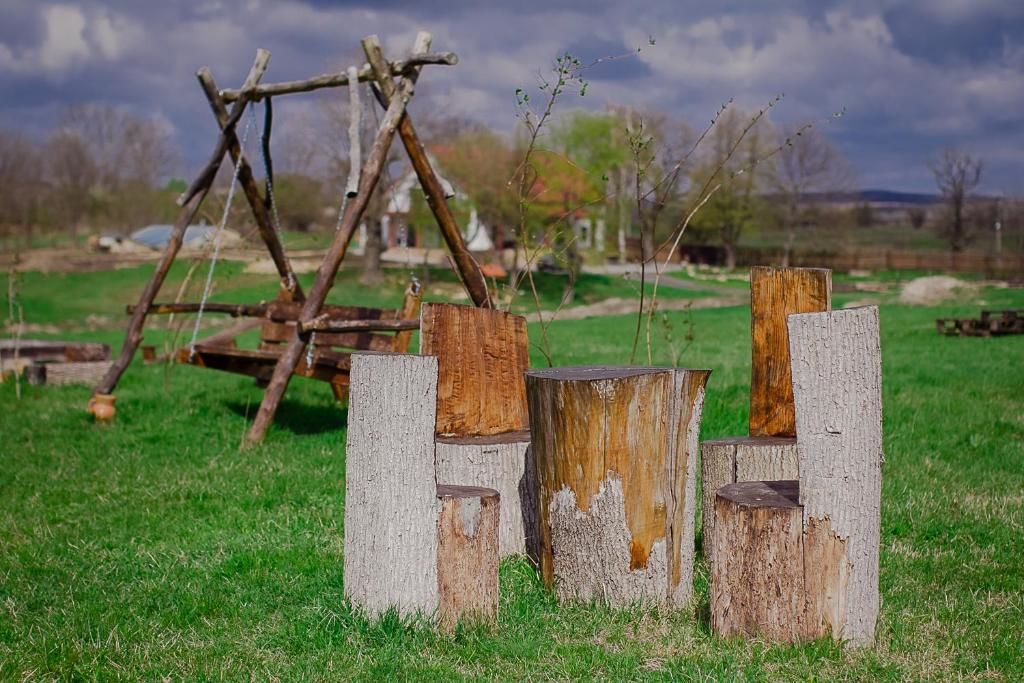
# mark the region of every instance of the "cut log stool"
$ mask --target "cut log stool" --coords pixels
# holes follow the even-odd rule
[[[451,631],[459,621],[492,622],[496,619],[498,605],[499,524],[500,500],[499,493],[492,489],[475,487],[438,485],[437,491],[440,507],[437,534],[438,623],[441,629]]]
[[[714,509],[716,492],[722,487],[737,482],[772,480],[798,479],[796,438],[769,437],[735,437],[723,439],[704,441],[701,446],[702,460],[702,548],[704,555],[710,562],[713,558],[714,545],[712,541],[715,518]]]
[[[692,594],[696,456],[705,383],[711,371],[650,368],[555,368],[526,374],[532,440],[539,487],[540,566],[545,583],[564,601],[599,599],[613,605],[625,605],[641,599],[668,605],[686,605]]]
[[[816,528],[804,529],[802,508],[799,503],[798,480],[743,482],[730,484],[720,488],[715,498],[714,557],[711,579],[711,625],[715,633],[722,636],[759,636],[771,642],[792,643],[816,639],[837,631],[844,611],[845,590],[849,572],[844,542],[829,533],[820,533]]]
[[[529,437],[524,373],[529,367],[528,341],[525,318],[496,310],[449,304],[423,304],[421,312],[420,351],[438,357],[438,371],[436,467],[438,483],[491,487],[501,492],[500,552],[502,556],[526,553],[537,559],[535,473],[528,459]]]

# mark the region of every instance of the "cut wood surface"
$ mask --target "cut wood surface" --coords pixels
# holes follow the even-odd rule
[[[702,462],[702,549],[705,557],[711,561],[713,553],[713,531],[715,519],[714,511],[715,495],[721,487],[735,482],[792,479],[799,478],[796,439],[771,437],[734,437],[704,441],[701,447]]]
[[[828,635],[838,620],[845,577],[845,545],[831,534],[812,529],[811,534],[805,534],[797,480],[734,483],[720,488],[715,498],[714,560],[711,564],[711,626],[716,634],[727,637],[738,635],[763,638],[768,641],[790,643],[816,639]]]
[[[879,561],[882,446],[881,365],[878,308],[871,306],[830,312],[793,315],[788,319],[790,351],[793,359],[793,376],[800,468],[800,500],[803,506],[805,527],[815,526],[847,543],[851,567],[845,602],[847,609],[840,631],[841,638],[855,644],[870,644],[873,640],[879,605]]]
[[[378,354],[365,352],[352,355],[351,384],[345,464],[346,493],[344,519],[344,592],[352,602],[374,617],[394,606],[403,616],[419,611],[432,615],[438,607],[438,531],[439,509],[434,472],[434,407],[436,399],[437,361],[433,357],[404,354]]]
[[[540,567],[547,586],[554,588],[560,600],[600,599],[617,606],[641,600],[683,605],[692,591],[693,527],[697,438],[708,371],[649,368],[588,367],[551,369],[526,373],[531,432],[539,489]]]
[[[423,305],[421,313],[420,353],[438,356],[439,375],[436,430],[439,435],[482,436],[529,429],[524,376],[529,367],[528,340],[525,318],[501,311],[450,304],[431,303]]]
[[[831,271],[827,269],[797,268],[752,267],[750,274],[752,354],[751,397],[749,420],[749,432],[751,436],[771,436],[792,437],[796,435],[790,374],[790,359],[787,341],[786,316],[792,313],[827,311],[831,306]]]
[[[536,472],[530,450],[530,435],[528,430],[497,435],[477,437],[438,437],[436,443],[436,474],[439,485],[455,483],[496,489],[501,495],[499,542],[501,555],[526,554],[537,559],[537,521],[536,517],[537,495]]]
[[[438,598],[437,623],[442,630],[451,631],[459,621],[492,622],[496,620],[499,595],[498,577],[500,496],[496,490],[481,487],[437,485],[436,492],[440,505],[437,532],[437,582]]]

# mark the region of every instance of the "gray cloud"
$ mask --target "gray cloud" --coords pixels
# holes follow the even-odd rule
[[[787,97],[771,114],[775,121],[823,120],[844,107],[847,115],[827,128],[858,168],[863,184],[913,190],[931,189],[926,162],[948,144],[970,147],[988,160],[987,187],[1022,192],[1024,133],[1018,118],[1024,107],[1024,5],[1017,0],[871,0],[833,4],[799,0],[763,5],[735,0],[720,3],[662,0],[640,3],[528,1],[488,6],[468,0],[428,3],[417,0],[387,0],[378,3],[317,0],[170,0],[160,3],[84,0],[7,0],[0,8],[0,124],[44,135],[62,104],[100,100],[163,117],[171,124],[191,169],[203,160],[216,133],[193,77],[197,66],[210,65],[222,86],[236,85],[244,76],[258,45],[274,53],[267,80],[282,80],[312,75],[359,59],[358,38],[367,33],[380,33],[390,54],[406,50],[419,27],[433,31],[436,48],[456,50],[462,61],[456,68],[431,68],[421,81],[417,109],[454,112],[508,130],[513,123],[515,88],[533,85],[558,54],[568,51],[586,61],[642,49],[637,56],[603,63],[586,73],[592,84],[586,99],[567,101],[567,105],[599,107],[612,102],[662,109],[701,125],[730,96],[746,107],[755,107],[781,92]],[[298,121],[315,99],[281,103],[280,119]]]

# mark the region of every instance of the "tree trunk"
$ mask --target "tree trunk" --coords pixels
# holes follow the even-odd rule
[[[452,632],[459,621],[474,621],[495,622],[497,613],[499,594],[498,577],[499,555],[499,493],[491,489],[465,486],[450,486],[438,485],[436,491],[440,506],[437,533],[438,626],[443,630]]]
[[[790,437],[796,436],[786,319],[792,313],[827,311],[831,305],[831,271],[827,269],[754,267],[750,270],[752,359],[749,430],[750,436],[767,436]]]
[[[536,560],[538,556],[537,523],[537,489],[536,470],[531,456],[529,431],[482,437],[438,437],[436,444],[436,476],[439,484],[455,483],[496,489],[502,498],[499,533],[500,555],[525,554]]]
[[[837,637],[858,645],[872,643],[879,606],[879,565],[882,444],[881,366],[878,307],[872,306],[838,311],[793,315],[788,318],[789,343],[792,360],[800,468],[800,494],[805,528],[815,528],[822,536],[834,536],[846,545],[850,573],[843,602],[846,609],[837,627]]]
[[[351,387],[346,453],[346,487],[344,527],[344,588],[346,597],[374,617],[393,607],[403,615],[419,612],[432,613],[439,607],[437,534],[439,515],[434,469],[434,420],[437,380],[437,358],[404,354],[354,353],[351,360]]]
[[[702,455],[702,546],[703,554],[709,561],[713,561],[713,541],[715,518],[714,509],[716,493],[721,487],[738,482],[797,479],[799,475],[796,442],[795,438],[750,437],[736,437],[703,442],[701,449]]]
[[[726,242],[724,245],[726,261],[725,266],[727,270],[731,271],[736,268],[736,248],[734,244],[730,242]]]
[[[539,489],[540,565],[544,581],[564,601],[600,599],[612,605],[626,605],[640,599],[668,605],[685,605],[692,595],[692,582],[697,442],[705,384],[710,371],[645,368],[560,368],[526,373],[532,442],[535,453]]]
[[[771,642],[791,643],[820,638],[832,631],[844,607],[842,603],[845,561],[845,544],[830,534],[819,533],[815,527],[805,534],[797,480],[744,482],[728,485],[719,490],[715,500],[714,557],[711,568],[711,623],[714,633],[724,637],[739,635],[759,637]]]
[[[420,351],[424,354],[437,356],[440,376],[438,386],[436,432],[443,436],[486,436],[526,430],[529,426],[523,373],[529,368],[528,342],[525,318],[497,310],[450,304],[431,304],[422,306],[420,337]]]
[[[363,255],[363,272],[361,278],[362,284],[368,285],[379,284],[383,279],[381,263],[381,256],[383,251],[381,233],[381,223],[380,218],[365,216],[367,226],[366,233],[366,242]]]

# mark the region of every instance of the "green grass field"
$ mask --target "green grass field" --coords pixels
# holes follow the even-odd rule
[[[985,290],[970,299],[938,308],[882,307],[886,463],[884,468],[881,574],[882,608],[875,647],[851,651],[825,641],[797,647],[716,638],[709,632],[707,566],[698,563],[695,607],[675,614],[638,607],[617,612],[597,606],[557,607],[526,560],[504,562],[501,571],[501,609],[498,627],[437,635],[421,623],[368,622],[344,605],[342,579],[345,412],[320,383],[295,380],[263,448],[240,451],[240,440],[262,395],[246,378],[191,368],[133,365],[118,390],[118,421],[108,428],[91,424],[84,411],[88,388],[23,387],[20,401],[10,380],[0,385],[0,680],[149,680],[495,679],[722,680],[1023,680],[1024,664],[1024,338],[942,338],[932,328],[935,316],[976,312],[979,304],[1024,307],[1021,290]],[[704,439],[746,433],[749,370],[749,310],[734,307],[667,314],[670,330],[678,341],[691,324],[694,340],[684,351],[682,364],[714,368],[705,405]],[[25,275],[19,294],[29,323],[58,326],[49,335],[120,343],[120,307],[136,295],[145,270],[68,276]],[[634,321],[622,316],[555,322],[549,333],[558,364],[626,363]],[[655,363],[670,358],[663,323],[655,331]],[[367,294],[384,302],[397,293],[395,286]],[[87,315],[112,316],[88,328]],[[155,330],[148,338],[159,342],[167,333]]]

